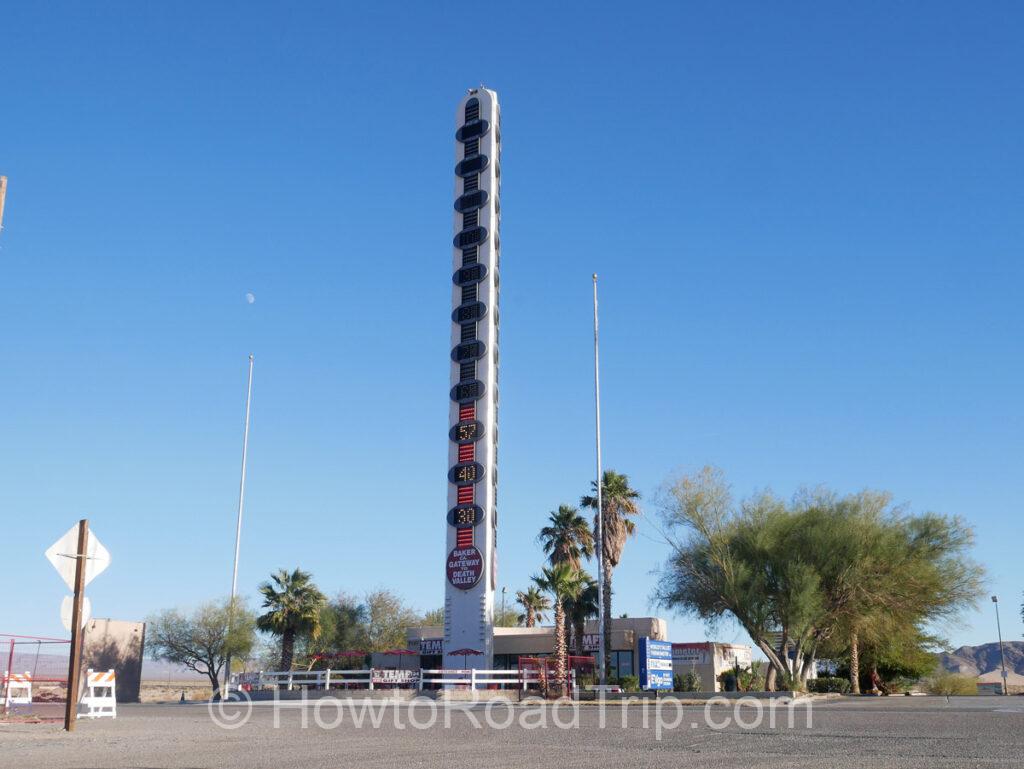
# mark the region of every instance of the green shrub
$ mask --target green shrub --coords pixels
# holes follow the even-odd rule
[[[639,680],[638,676],[629,675],[625,676],[620,676],[617,682],[624,692],[635,692],[639,691]]]
[[[799,678],[795,678],[788,673],[777,675],[776,686],[777,690],[784,691],[803,691],[807,688],[800,682]]]
[[[851,688],[850,682],[848,679],[837,677],[822,677],[815,679],[811,679],[807,681],[807,688],[809,692],[816,693],[833,693],[848,694]]]
[[[763,690],[765,685],[766,665],[760,661],[754,661],[751,667],[739,670],[738,683],[739,689],[746,692]]]
[[[596,684],[596,676],[592,673],[581,673],[577,675],[576,680],[578,688],[585,690],[589,687]]]
[[[886,682],[889,688],[890,693],[907,693],[918,687],[919,679],[905,676],[900,676]]]
[[[702,692],[702,680],[699,674],[694,670],[681,675],[678,674],[673,676],[673,687],[676,692]]]
[[[933,676],[926,681],[925,688],[928,694],[937,695],[973,695],[977,693],[976,683],[974,678],[954,673],[943,672]]]
[[[718,675],[718,681],[722,691],[737,691],[737,680],[735,672],[731,669],[727,669]]]

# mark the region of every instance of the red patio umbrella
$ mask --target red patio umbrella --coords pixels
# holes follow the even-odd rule
[[[454,650],[447,653],[449,656],[464,655],[464,665],[468,665],[468,660],[465,658],[471,655],[478,656],[483,655],[482,651],[470,648]]]

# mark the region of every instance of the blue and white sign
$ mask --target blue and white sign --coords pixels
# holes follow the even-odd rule
[[[673,687],[672,642],[656,640],[646,637],[641,637],[639,641],[639,670],[640,688],[644,690],[671,690]]]

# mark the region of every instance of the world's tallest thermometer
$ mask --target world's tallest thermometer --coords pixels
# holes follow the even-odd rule
[[[451,369],[446,576],[444,668],[493,669],[493,622],[496,579],[496,526],[499,304],[500,224],[500,113],[496,92],[483,88],[470,90],[456,111],[455,182],[451,335]]]

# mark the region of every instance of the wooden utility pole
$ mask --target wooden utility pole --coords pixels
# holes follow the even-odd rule
[[[83,519],[79,521],[78,541],[76,552],[75,583],[73,600],[69,671],[64,727],[69,732],[74,730],[77,718],[77,713],[82,645],[82,612],[85,584],[88,537],[88,519]]]

